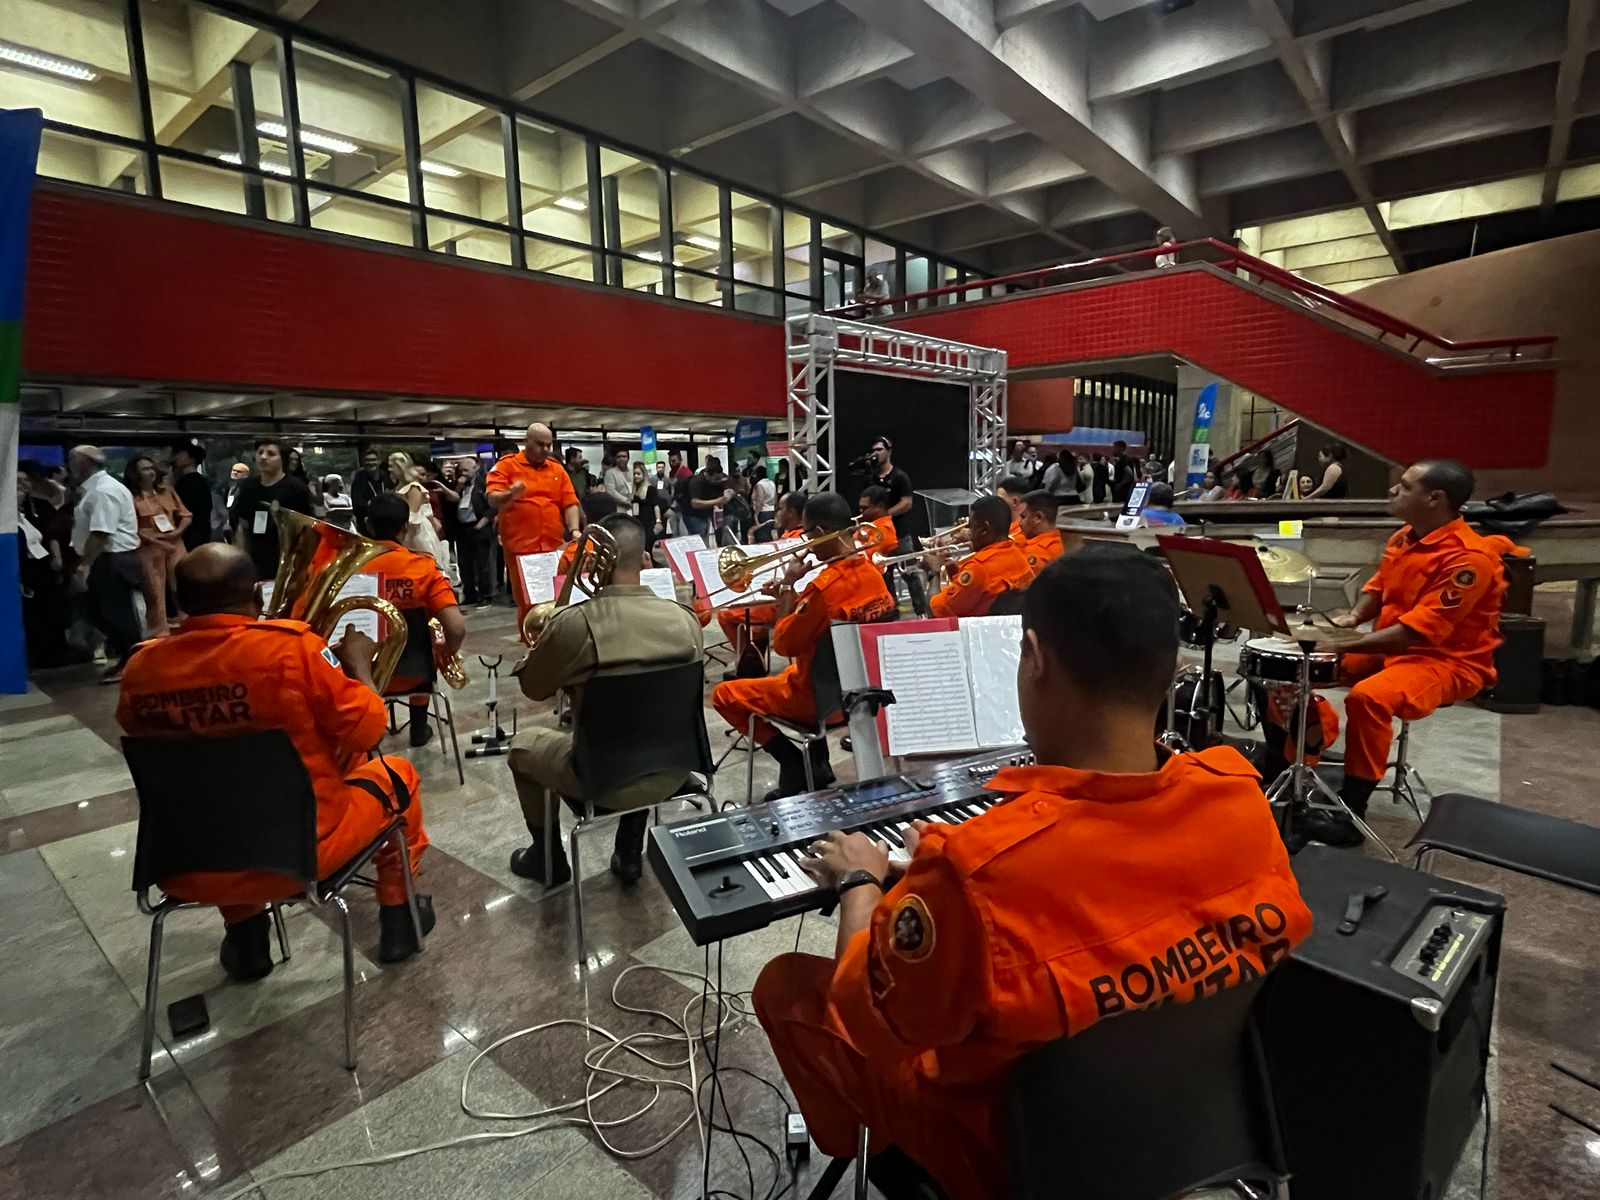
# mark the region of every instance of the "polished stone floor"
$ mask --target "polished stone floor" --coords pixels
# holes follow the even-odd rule
[[[173,1039],[161,1015],[155,1073],[147,1087],[135,1082],[148,927],[129,891],[136,809],[113,718],[115,689],[97,686],[88,668],[43,674],[28,694],[0,701],[0,1198],[230,1196],[257,1180],[265,1197],[503,1197],[507,1200],[699,1196],[702,1154],[692,1126],[646,1157],[608,1154],[592,1129],[567,1126],[298,1178],[292,1173],[476,1134],[504,1134],[541,1122],[471,1118],[462,1109],[462,1079],[481,1052],[506,1034],[551,1022],[587,1020],[619,1035],[668,1028],[661,1019],[620,1010],[613,1000],[681,1015],[697,999],[707,956],[690,942],[653,879],[625,890],[606,871],[609,832],[584,843],[586,942],[579,956],[570,889],[549,894],[509,874],[507,856],[525,838],[504,759],[468,760],[464,786],[437,744],[409,752],[402,734],[386,747],[419,763],[431,843],[422,878],[441,915],[424,956],[394,968],[376,964],[376,919],[369,895],[356,894],[358,1069],[343,1070],[339,939],[325,912],[294,909],[287,918],[294,957],[257,985],[229,984],[215,959],[220,927],[212,912],[179,912],[169,922],[160,1002],[203,993],[211,1026],[196,1037]],[[1553,1058],[1593,1078],[1600,1070],[1600,1037],[1591,1002],[1600,987],[1600,926],[1592,898],[1502,872],[1445,863],[1442,871],[1505,893],[1509,902],[1494,1069],[1498,1104],[1490,1194],[1505,1199],[1594,1196],[1600,1188],[1600,1139],[1552,1112],[1554,1101],[1600,1125],[1600,1096],[1550,1070]],[[1560,707],[1532,717],[1502,717],[1462,705],[1419,725],[1413,757],[1434,789],[1464,791],[1596,823],[1600,712]],[[567,1024],[502,1046],[472,1069],[469,1103],[478,1110],[525,1115],[583,1099],[597,1035]],[[725,1075],[727,1100],[739,1128],[774,1143],[786,1109],[781,1079],[755,1022],[736,1018],[721,1037],[722,1062],[752,1073]],[[764,961],[796,944],[827,954],[833,929],[815,916],[728,943],[721,964],[725,991],[747,991]],[[516,657],[509,609],[470,613],[469,687],[453,696],[461,736],[483,725],[484,672],[474,655]],[[711,1184],[738,1195],[767,1195],[775,1167],[754,1145],[716,1134],[711,1149]],[[624,1152],[659,1141],[690,1112],[684,1090],[665,1091],[653,1112],[608,1136]],[[629,1086],[595,1104],[602,1121],[638,1108],[650,1093]],[[1414,824],[1409,812],[1380,804],[1374,825],[1395,846]],[[743,798],[743,756],[735,752],[715,785],[720,799]],[[1451,1195],[1477,1194],[1476,1156],[1468,1154]],[[518,697],[519,720],[550,722],[553,714]],[[732,745],[708,709],[714,753]],[[771,785],[772,768],[759,758],[756,791]],[[634,1065],[686,1085],[688,1074]],[[800,1196],[818,1166],[814,1156],[799,1179]],[[708,664],[708,691],[723,664]],[[834,762],[849,771],[835,739]]]

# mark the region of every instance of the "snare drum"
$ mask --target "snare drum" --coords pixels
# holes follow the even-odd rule
[[[1303,654],[1297,643],[1269,637],[1253,639],[1245,643],[1240,655],[1240,672],[1245,678],[1258,682],[1299,683]],[[1312,686],[1332,686],[1338,684],[1341,653],[1330,649],[1317,649],[1310,653],[1309,679]]]

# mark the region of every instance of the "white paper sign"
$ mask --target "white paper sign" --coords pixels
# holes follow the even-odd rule
[[[1021,653],[1021,615],[1011,615],[964,618],[959,621],[969,671],[976,735],[978,748],[1014,745],[1024,740],[1016,682]]]
[[[252,535],[262,535],[266,533],[269,515],[268,511],[264,509],[258,509],[254,514],[252,526]]]
[[[172,532],[175,528],[170,518],[164,513],[156,513],[153,518],[153,523],[158,532],[167,533]]]
[[[967,665],[964,640],[960,631],[940,631],[923,634],[889,635],[878,640],[882,686],[894,693],[896,701],[886,709],[889,755],[899,755],[971,749],[977,742],[972,698],[967,685]]]
[[[555,596],[555,579],[561,555],[561,550],[519,556],[517,562],[528,604],[533,605],[553,600]]]

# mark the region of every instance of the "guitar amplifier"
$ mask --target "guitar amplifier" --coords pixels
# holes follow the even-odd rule
[[[1312,935],[1275,971],[1264,1010],[1264,1038],[1296,1200],[1435,1200],[1443,1196],[1482,1106],[1505,901],[1499,895],[1342,850],[1310,845],[1293,859],[1293,868],[1315,921]],[[1386,888],[1347,933],[1340,930],[1352,897],[1367,895]]]

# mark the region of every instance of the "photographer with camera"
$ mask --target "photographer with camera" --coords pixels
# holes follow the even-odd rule
[[[893,443],[888,437],[880,436],[873,441],[867,454],[852,464],[868,475],[870,483],[883,488],[889,493],[888,514],[893,520],[898,542],[892,553],[905,554],[921,549],[919,541],[911,531],[912,483],[907,472],[895,466],[892,459]],[[904,571],[905,581],[914,610],[920,615],[927,615],[927,598],[923,578],[917,570]],[[886,569],[885,581],[893,595],[894,589],[893,574],[896,568],[892,565]],[[887,557],[891,552],[885,547],[882,553]]]

